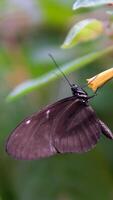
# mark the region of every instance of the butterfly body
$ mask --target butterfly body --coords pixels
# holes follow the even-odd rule
[[[73,84],[71,88],[71,89],[73,96],[77,97],[79,100],[82,100],[82,102],[86,102],[87,103],[89,98],[88,95],[80,86]]]
[[[100,137],[101,133],[105,134],[108,138],[113,139],[113,135],[109,129],[104,123],[99,120],[94,111],[88,104],[89,97],[87,93],[83,89],[76,85],[72,85],[71,89],[73,96],[63,99],[53,104],[46,107],[39,112],[34,114],[26,119],[17,126],[9,137],[6,144],[6,150],[9,154],[17,159],[30,160],[35,159],[39,159],[45,157],[51,156],[58,153],[66,153],[73,152],[81,153],[86,152],[94,147],[98,141]]]

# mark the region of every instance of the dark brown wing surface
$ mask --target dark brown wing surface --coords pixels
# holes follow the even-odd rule
[[[84,104],[79,100],[77,98],[75,101],[68,105],[61,115],[60,116],[57,123],[59,125],[55,127],[54,134],[55,132],[54,139],[54,145],[57,150],[61,153],[70,152],[76,152],[80,153],[85,152],[93,148],[99,139],[101,133],[101,129],[99,123],[99,121],[96,116],[95,113],[91,107]]]
[[[50,156],[56,153],[56,149],[53,144],[53,130],[56,129],[56,126],[59,126],[57,122],[58,122],[61,115],[74,100],[75,102],[76,98],[74,97],[71,97],[64,99],[55,103],[55,104],[46,107],[46,108],[39,112],[26,119],[22,122],[17,127],[12,133],[9,137],[6,144],[6,151],[11,155],[17,159],[26,159],[24,160],[38,159],[42,157],[45,157]]]

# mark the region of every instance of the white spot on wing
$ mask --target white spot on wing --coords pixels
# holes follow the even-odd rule
[[[26,123],[26,124],[30,124],[31,120],[27,120]]]
[[[51,110],[47,110],[46,113],[46,118],[49,119],[50,111]]]

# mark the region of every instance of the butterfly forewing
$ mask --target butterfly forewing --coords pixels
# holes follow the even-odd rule
[[[78,99],[77,98],[74,102],[67,106],[67,107],[63,112],[61,116],[59,117],[58,126],[56,126],[54,138],[54,145],[57,150],[62,153],[69,152],[76,152],[81,153],[89,150],[94,147],[100,137],[101,131],[99,123],[99,121],[96,116],[92,108],[89,106],[85,104]]]
[[[54,136],[54,130],[55,130],[57,126],[59,126],[58,122],[61,115],[74,100],[75,102],[76,98],[74,97],[70,97],[59,101],[52,105],[46,107],[46,108],[39,112],[26,119],[22,122],[18,126],[9,137],[6,144],[6,150],[9,154],[18,159],[24,159],[29,160],[34,159],[38,159],[42,157],[47,157],[52,155],[56,153],[58,151],[57,150],[53,144]]]

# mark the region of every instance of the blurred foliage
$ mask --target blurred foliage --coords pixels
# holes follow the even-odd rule
[[[81,85],[85,85],[85,80],[113,66],[113,19],[106,14],[108,11],[112,11],[113,7],[109,4],[99,8],[79,9],[72,11],[72,7],[75,1],[69,0],[23,0],[1,0],[0,3],[0,89],[0,128],[1,132],[0,137],[0,200],[34,200],[38,199],[43,200],[103,200],[113,200],[113,158],[112,154],[113,146],[113,142],[107,139],[103,136],[95,149],[82,155],[73,154],[63,155],[58,155],[50,158],[37,161],[18,161],[14,160],[5,153],[5,145],[6,139],[11,131],[23,118],[34,112],[38,111],[44,106],[67,96],[71,95],[71,91],[60,74],[55,68],[47,53],[50,53],[54,56],[61,69],[68,74],[71,82],[75,82]],[[73,25],[87,18],[94,18],[101,21],[104,27],[101,37],[94,38],[90,41],[82,43],[78,43],[73,48],[64,50],[60,48],[68,32]],[[113,131],[113,80],[98,91],[98,94],[91,102],[99,117],[108,124]],[[20,93],[17,92],[17,97],[22,96],[19,99],[15,98],[15,101],[7,103],[6,99],[10,92],[16,88],[20,86]],[[28,80],[35,85],[28,85],[27,92],[23,92],[23,88]],[[85,89],[90,93],[93,93],[87,88]]]
[[[34,79],[27,81],[22,84],[21,84],[15,88],[12,92],[7,98],[8,101],[13,100],[18,97],[24,95],[29,92],[44,85],[53,80],[57,79],[61,76],[62,76],[61,72],[56,69],[57,70],[52,70],[51,72],[39,77],[39,78]],[[70,73],[68,72],[72,72],[76,69],[79,68],[79,69],[85,65],[109,53],[113,51],[113,46],[110,46],[104,50],[93,53],[88,54],[70,62],[63,66],[61,66],[61,68],[65,74]],[[56,75],[57,73],[57,77]]]
[[[77,9],[84,7],[86,8],[87,7],[98,6],[106,4],[113,4],[113,0],[98,0],[100,1],[96,0],[76,0],[74,4],[73,3],[73,8],[74,10]]]
[[[103,34],[103,28],[104,28],[102,24],[99,20],[93,19],[87,19],[80,21],[81,22],[75,24],[71,29],[68,34],[62,46],[62,48],[69,48],[79,43],[80,42],[82,42],[94,39],[100,35],[102,32]]]

